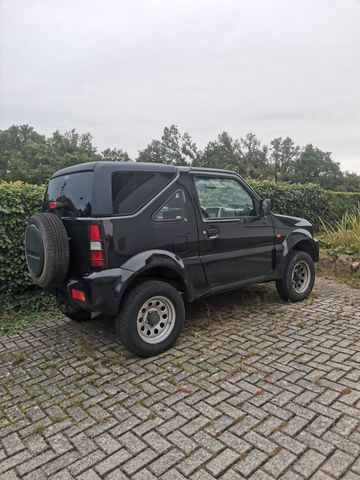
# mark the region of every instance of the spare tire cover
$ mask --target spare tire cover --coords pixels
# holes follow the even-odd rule
[[[27,266],[34,283],[42,287],[48,287],[57,285],[63,282],[66,277],[69,267],[69,263],[70,253],[68,236],[64,225],[61,219],[52,213],[37,213],[31,217],[26,228],[25,239],[25,250]]]

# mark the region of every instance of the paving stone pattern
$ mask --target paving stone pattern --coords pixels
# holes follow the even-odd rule
[[[273,479],[360,480],[360,291],[320,278],[309,301],[297,304],[284,303],[279,300],[272,284],[256,286],[187,305],[187,320],[184,332],[175,348],[155,358],[140,359],[128,353],[115,338],[112,321],[96,320],[80,325],[64,319],[32,326],[21,332],[0,338],[0,479],[66,479],[202,480]]]

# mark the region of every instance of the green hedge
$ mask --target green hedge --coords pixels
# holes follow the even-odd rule
[[[317,185],[310,184],[310,185],[280,183],[268,180],[259,181],[249,180],[249,184],[264,198],[269,198],[271,201],[272,210],[276,213],[289,215],[306,218],[310,221],[317,227],[319,226],[319,217],[328,209],[328,202],[327,193]]]
[[[27,271],[24,252],[24,232],[27,221],[34,212],[40,209],[44,193],[44,187],[26,184],[19,182],[12,183],[0,182],[0,295],[11,294],[26,291],[31,284]],[[261,181],[249,180],[252,186],[262,197],[271,199],[274,212],[286,214],[308,218],[318,228],[320,216],[331,223],[341,216],[344,212],[360,202],[360,193],[354,193],[332,192],[326,191],[315,185],[293,185],[277,183],[270,181]]]
[[[24,250],[24,234],[27,221],[34,212],[40,209],[45,190],[43,186],[38,186],[26,184],[19,182],[12,183],[0,182],[0,295],[9,292],[20,292],[24,291],[31,285],[31,281],[27,271]]]
[[[340,218],[345,212],[357,207],[360,208],[360,192],[342,192],[326,191],[327,199],[327,218],[325,217],[324,219],[331,223],[335,221]]]

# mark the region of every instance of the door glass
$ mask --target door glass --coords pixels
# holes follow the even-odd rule
[[[202,215],[204,219],[221,218],[236,218],[246,216],[253,216],[256,214],[254,204],[254,200],[241,184],[234,179],[229,178],[199,177],[195,177],[195,183],[199,199]]]
[[[185,219],[185,201],[183,192],[179,190],[172,195],[160,208],[154,215],[153,218],[156,221],[177,221]]]

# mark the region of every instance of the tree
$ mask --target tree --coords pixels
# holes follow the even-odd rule
[[[360,176],[355,173],[347,172],[346,171],[343,175],[343,180],[341,184],[342,185],[339,185],[338,189],[342,191],[355,192],[360,192]]]
[[[274,178],[281,181],[305,183],[317,183],[324,188],[360,192],[360,175],[348,172],[342,173],[339,164],[333,161],[329,152],[324,152],[310,144],[301,149],[290,137],[278,137],[273,139],[268,146],[262,144],[255,134],[250,133],[239,139],[233,138],[226,132],[222,132],[215,140],[208,143],[202,153],[198,150],[189,133],[181,133],[176,125],[164,128],[161,138],[153,141],[143,150],[139,152],[136,161],[155,162],[176,165],[189,165],[227,169],[234,171],[246,177],[261,178]],[[99,153],[92,143],[92,137],[89,133],[79,134],[74,128],[63,133],[56,131],[49,137],[40,134],[28,125],[14,125],[5,130],[0,130],[0,180],[20,180],[30,183],[43,183],[57,170],[75,164],[96,161],[131,161],[127,152],[121,149],[108,148]]]
[[[80,135],[74,129],[67,131],[63,134],[57,131],[48,138],[35,132],[35,130],[27,125],[15,126],[0,132],[0,159],[1,165],[0,178],[11,181],[20,180],[29,183],[44,183],[55,171],[68,166],[81,163],[95,161],[101,159],[92,144],[92,136],[88,133]]]
[[[57,169],[76,164],[100,160],[100,157],[96,149],[92,144],[92,136],[88,133],[81,134],[77,133],[75,129],[71,129],[62,134],[56,130],[48,140],[49,145],[52,153],[52,158],[51,162]]]
[[[324,152],[308,143],[302,151],[294,166],[294,180],[300,183],[305,183],[309,182],[313,183],[317,183],[325,189],[335,189],[343,182],[343,176],[338,162],[334,162],[331,158],[331,152]]]
[[[231,136],[226,132],[219,134],[217,140],[208,143],[202,154],[194,165],[206,167],[229,169],[237,172],[237,173],[245,175],[246,173],[245,163],[239,140],[233,140]]]
[[[162,135],[161,140],[153,140],[144,150],[140,151],[136,161],[141,162],[151,162],[178,165],[189,165],[197,158],[198,154],[196,145],[192,140],[188,133],[181,134],[177,126],[172,124],[170,127],[165,127]]]
[[[28,125],[24,125],[18,126],[14,125],[5,130],[0,130],[0,180],[4,180],[8,174],[11,163],[16,162],[20,162],[22,157],[31,157],[32,154],[41,158],[45,157],[47,153],[46,146],[46,140],[45,136],[38,134],[34,129]]]
[[[131,161],[131,160],[127,152],[122,150],[123,149],[117,149],[115,148],[113,149],[108,148],[102,152],[101,153],[101,159],[105,161],[109,161],[126,162]]]
[[[295,163],[298,158],[300,151],[300,147],[295,145],[294,141],[289,137],[283,138],[279,137],[274,139],[270,143],[270,149],[271,153],[270,160],[274,166],[275,176],[274,174],[275,180],[283,180],[287,181],[291,180],[293,176],[294,168]]]
[[[248,133],[245,137],[240,139],[240,143],[243,157],[243,161],[244,169],[246,175],[255,178],[264,177],[268,176],[269,170],[269,166],[267,156],[268,152],[268,148],[265,146],[261,147],[261,142],[257,139],[256,135],[252,133]]]

